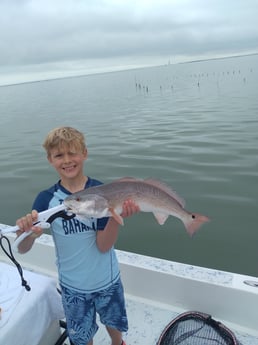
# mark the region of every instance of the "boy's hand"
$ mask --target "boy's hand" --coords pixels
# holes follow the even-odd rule
[[[23,217],[19,218],[16,222],[16,224],[19,228],[20,229],[16,232],[18,236],[22,233],[25,232],[32,230],[34,234],[33,233],[34,237],[39,237],[42,233],[43,231],[41,227],[37,226],[33,226],[33,222],[34,223],[37,221],[38,217],[38,212],[35,210],[32,211],[32,212],[28,214]]]
[[[139,207],[133,200],[129,199],[123,203],[123,209],[121,214],[122,215],[120,216],[124,218],[129,217],[136,213],[140,212],[140,208]]]

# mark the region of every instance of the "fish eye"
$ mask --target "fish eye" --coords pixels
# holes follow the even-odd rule
[[[74,199],[78,202],[82,200],[81,199],[80,197],[76,197],[76,199]]]
[[[196,218],[194,214],[192,214],[192,219],[195,219]]]

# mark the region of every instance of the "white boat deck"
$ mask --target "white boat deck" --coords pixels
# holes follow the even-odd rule
[[[243,281],[250,280],[258,283],[258,278],[251,277],[215,270],[208,269],[135,254],[117,251],[118,258],[121,264],[121,272],[126,291],[127,307],[130,331],[124,336],[128,345],[155,345],[161,333],[167,324],[180,313],[192,310],[208,313],[215,319],[222,322],[233,331],[242,345],[258,345],[258,287],[247,286]],[[108,345],[110,341],[106,340],[105,330],[101,329],[98,335],[101,344]]]
[[[179,311],[176,311],[166,305],[158,304],[149,300],[136,298],[135,296],[126,295],[127,303],[127,308],[129,323],[129,330],[127,334],[125,334],[124,339],[127,345],[156,345],[157,342],[162,331],[169,322],[178,315]],[[230,328],[242,345],[258,345],[258,337],[252,336],[244,331],[240,332],[235,329],[230,325]],[[94,344],[110,345],[110,341],[103,326],[101,326],[94,340]],[[226,323],[227,327],[229,324]]]
[[[127,345],[155,345],[162,331],[168,323],[180,313],[187,311],[194,310],[209,314],[215,319],[222,322],[233,331],[242,345],[258,345],[258,287],[245,285],[244,280],[254,281],[258,285],[258,278],[183,264],[121,251],[117,251],[118,258],[120,263],[122,279],[125,287],[127,309],[129,324],[129,332],[123,336]],[[55,258],[53,247],[52,237],[44,234],[30,252],[24,255],[16,255],[16,258],[26,269],[50,276],[56,279]],[[99,323],[100,328],[94,339],[94,344],[110,345],[110,340],[103,326]],[[8,262],[8,258],[0,251],[0,261]],[[48,342],[42,341],[39,345],[53,345]],[[68,340],[64,343],[69,344]]]

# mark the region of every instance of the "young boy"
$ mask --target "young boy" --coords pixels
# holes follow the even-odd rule
[[[122,332],[127,331],[128,327],[124,296],[116,254],[113,246],[118,236],[119,225],[113,217],[109,218],[95,219],[91,218],[82,221],[75,218],[68,220],[57,218],[52,224],[52,233],[55,245],[59,278],[62,292],[62,298],[70,340],[76,345],[92,345],[94,336],[98,328],[96,321],[96,313],[98,313],[101,321],[106,327],[112,341],[112,345],[126,345],[122,338]],[[59,174],[60,180],[48,189],[39,193],[34,202],[32,212],[17,220],[16,224],[19,226],[18,236],[23,232],[32,229],[33,233],[22,241],[19,246],[19,253],[25,253],[31,248],[36,238],[42,234],[42,228],[32,225],[37,219],[37,213],[61,204],[66,196],[80,190],[101,184],[101,182],[84,175],[83,169],[84,163],[87,158],[87,150],[83,134],[74,128],[68,127],[61,127],[50,131],[43,145],[47,153],[47,157],[49,162]],[[127,200],[123,206],[122,217],[127,217],[139,211],[138,206],[131,200]]]

